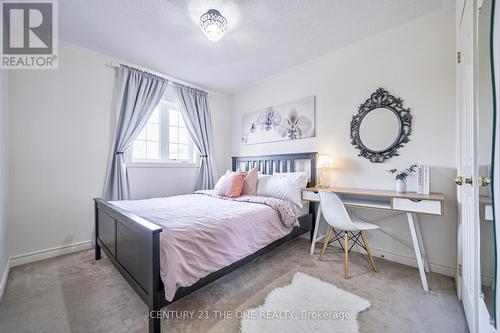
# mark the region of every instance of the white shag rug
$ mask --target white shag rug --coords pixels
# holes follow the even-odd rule
[[[275,289],[267,296],[263,305],[247,310],[242,314],[241,325],[241,333],[264,333],[325,332],[354,333],[360,331],[357,319],[358,313],[370,307],[370,302],[356,295],[338,288],[334,284],[327,283],[298,271],[293,277],[291,284]]]

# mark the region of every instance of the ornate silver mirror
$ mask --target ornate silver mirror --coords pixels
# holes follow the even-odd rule
[[[411,133],[411,124],[412,118],[409,109],[405,109],[402,104],[403,100],[390,95],[385,89],[379,87],[359,108],[357,114],[353,116],[351,123],[351,143],[360,151],[359,155],[364,157],[375,163],[380,163],[393,156],[398,156],[397,149],[402,147],[404,143],[410,141],[408,137]]]

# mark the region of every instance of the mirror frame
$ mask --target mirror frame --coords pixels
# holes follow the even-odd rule
[[[361,151],[358,155],[368,159],[373,163],[381,163],[390,158],[399,155],[396,149],[403,147],[404,144],[410,141],[409,136],[411,134],[412,116],[409,108],[403,108],[403,99],[395,97],[383,88],[378,88],[364,103],[359,106],[357,114],[353,116],[351,123],[351,128],[350,132],[351,144]],[[394,142],[388,147],[382,150],[377,151],[367,148],[360,138],[359,132],[361,123],[366,115],[372,111],[380,108],[384,108],[390,110],[395,114],[399,121],[400,126],[398,135]]]

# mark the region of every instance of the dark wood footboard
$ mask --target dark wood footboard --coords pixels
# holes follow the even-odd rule
[[[102,199],[94,199],[95,203],[95,260],[101,259],[101,249],[135,291],[147,305],[150,312],[160,310],[165,304],[165,300],[161,295],[160,265],[159,250],[159,236],[162,228],[144,219],[119,208]],[[149,315],[149,332],[160,333],[160,320]]]

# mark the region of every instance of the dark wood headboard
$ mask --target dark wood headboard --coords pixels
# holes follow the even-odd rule
[[[232,170],[235,171],[239,168],[245,171],[257,166],[259,171],[264,174],[272,174],[275,172],[284,172],[305,171],[310,173],[310,177],[307,186],[310,187],[316,185],[316,166],[317,152],[309,152],[305,153],[298,153],[282,154],[258,156],[232,156]],[[300,168],[301,164],[305,165],[307,170]]]

